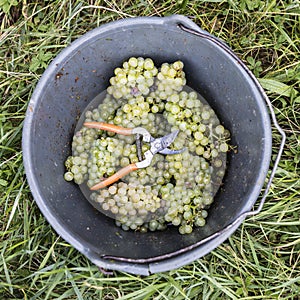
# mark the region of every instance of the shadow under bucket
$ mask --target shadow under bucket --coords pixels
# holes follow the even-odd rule
[[[104,25],[89,32],[75,41],[55,58],[43,75],[36,88],[29,103],[23,131],[23,148],[25,169],[32,194],[40,209],[57,233],[101,268],[111,269],[144,275],[174,269],[187,264],[203,256],[219,245],[233,233],[245,218],[243,214],[251,210],[260,193],[265,182],[271,156],[272,137],[270,119],[266,102],[267,98],[255,78],[230,49],[218,39],[202,30],[187,18],[182,16],[163,17],[144,17],[121,20]],[[221,122],[231,132],[231,144],[236,146],[237,152],[231,151],[228,156],[228,165],[223,184],[216,196],[213,204],[210,208],[206,226],[196,229],[190,235],[179,235],[177,228],[169,228],[165,231],[143,233],[131,231],[124,231],[115,225],[114,221],[98,212],[83,196],[77,185],[65,181],[63,177],[65,171],[64,162],[71,152],[71,141],[78,118],[89,102],[97,95],[106,88],[115,68],[131,56],[151,57],[157,66],[163,62],[184,61],[187,83],[205,98],[216,112]]]

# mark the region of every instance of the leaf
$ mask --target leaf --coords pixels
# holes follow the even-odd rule
[[[50,61],[48,60],[52,58],[52,53],[50,52],[46,52],[42,54],[41,59],[45,62]]]
[[[240,296],[244,294],[243,288],[241,287],[236,290],[236,295]]]
[[[273,79],[259,78],[261,79],[258,79],[263,88],[270,92],[283,96],[285,96],[290,97],[292,93],[297,94],[297,91],[292,87],[288,85]]]
[[[3,186],[7,186],[8,185],[8,181],[4,180],[5,179],[0,179],[0,185]]]
[[[187,6],[188,0],[183,0],[182,2],[181,0],[180,7],[182,9],[183,9]]]
[[[3,3],[1,6],[1,7],[6,15],[7,14],[8,14],[10,10],[10,6],[9,3]]]
[[[38,69],[40,65],[40,61],[37,57],[33,57],[31,62],[30,64],[30,68],[29,66],[30,71],[34,72]]]
[[[251,65],[254,65],[255,63],[255,61],[253,57],[249,56],[246,58],[247,62]]]
[[[294,99],[294,103],[298,103],[297,104],[299,103],[300,105],[300,97],[298,97]]]
[[[11,6],[15,6],[18,5],[18,1],[16,0],[0,0],[0,9],[2,9],[5,14],[8,14],[10,10]]]

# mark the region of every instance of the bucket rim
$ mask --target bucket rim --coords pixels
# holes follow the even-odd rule
[[[166,271],[180,267],[193,261],[199,257],[198,251],[201,246],[201,256],[205,255],[217,247],[229,237],[239,227],[243,220],[225,232],[223,236],[217,238],[218,242],[214,239],[192,248],[182,253],[175,254],[170,257],[165,257],[156,261],[143,262],[135,261],[116,261],[115,259],[99,257],[99,255],[88,248],[73,234],[65,229],[63,225],[56,217],[48,207],[44,200],[33,171],[32,164],[30,138],[32,134],[30,129],[38,102],[43,90],[47,85],[49,76],[57,71],[57,65],[63,64],[66,57],[74,56],[79,46],[98,35],[114,30],[122,25],[124,27],[136,25],[137,26],[145,24],[150,25],[170,25],[180,26],[180,24],[197,31],[209,37],[219,45],[223,45],[223,49],[239,62],[238,67],[245,71],[248,75],[258,92],[264,99],[268,98],[258,81],[246,66],[229,47],[216,37],[203,30],[188,18],[181,15],[174,15],[166,17],[140,17],[118,20],[102,25],[89,31],[74,41],[68,46],[60,52],[50,64],[41,77],[32,95],[27,107],[22,136],[23,162],[31,192],[35,200],[44,216],[56,232],[99,267],[143,275]],[[252,201],[249,201],[251,208],[256,201],[258,196],[261,192],[262,187],[268,171],[272,152],[272,136],[270,119],[266,117],[266,127],[270,132],[265,142],[265,149],[263,165],[262,167],[263,171],[259,179],[262,183],[261,186],[257,186],[252,194]],[[264,112],[267,114],[267,105]]]

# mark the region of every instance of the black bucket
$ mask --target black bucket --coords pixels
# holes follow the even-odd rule
[[[120,270],[143,275],[174,269],[187,264],[206,254],[226,240],[238,227],[246,216],[257,212],[262,205],[281,154],[281,148],[268,182],[260,207],[256,212],[250,212],[266,181],[271,156],[272,136],[268,105],[275,124],[282,135],[282,147],[284,143],[284,134],[278,126],[268,99],[252,74],[230,49],[224,43],[201,29],[184,16],[172,16],[167,18],[145,17],[121,20],[104,25],[89,32],[74,42],[57,56],[45,72],[35,90],[28,106],[23,133],[23,148],[25,169],[30,187],[35,200],[44,215],[57,233],[101,268]],[[98,212],[83,196],[78,185],[64,181],[64,161],[71,152],[70,144],[78,118],[89,102],[107,87],[109,78],[113,75],[113,69],[132,56],[151,57],[157,65],[163,62],[183,60],[188,84],[205,98],[216,112],[220,120],[231,133],[231,142],[237,149],[228,154],[228,166],[224,179],[224,184],[217,194],[209,212],[206,226],[196,229],[190,235],[180,235],[176,228],[169,228],[165,231],[144,233],[129,231],[123,231],[115,225],[114,221]]]

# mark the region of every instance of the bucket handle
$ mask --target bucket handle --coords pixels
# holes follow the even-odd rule
[[[173,257],[194,249],[220,236],[235,226],[246,218],[246,217],[253,216],[260,213],[263,207],[265,202],[281,158],[286,140],[286,135],[284,131],[278,123],[270,100],[256,78],[253,74],[236,54],[222,41],[199,28],[195,29],[196,25],[189,20],[186,22],[186,18],[179,18],[180,16],[172,16],[172,21],[177,19],[176,26],[182,30],[189,33],[211,41],[219,46],[236,60],[243,68],[251,78],[256,86],[260,91],[270,111],[272,121],[275,127],[281,135],[281,140],[279,149],[269,178],[259,204],[255,210],[247,211],[241,214],[231,223],[221,230],[201,240],[194,244],[181,249],[174,252],[150,258],[140,259],[135,259],[105,255],[102,256],[103,259],[110,259],[118,261],[137,263],[150,263]],[[193,28],[184,24],[185,22],[190,26],[190,21],[194,25]],[[178,18],[179,20],[183,22],[178,22]]]

